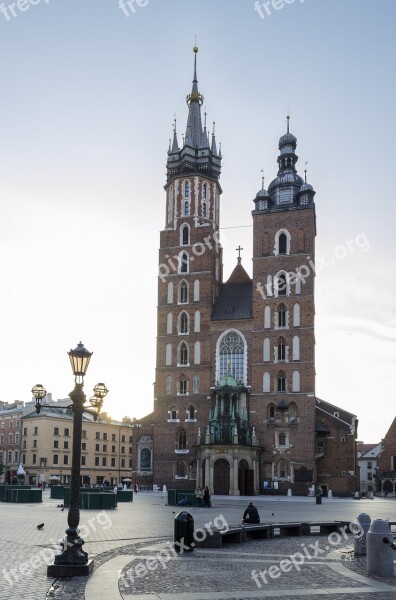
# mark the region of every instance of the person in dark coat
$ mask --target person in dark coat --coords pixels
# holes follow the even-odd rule
[[[260,519],[259,514],[257,509],[254,505],[252,501],[250,501],[248,505],[243,514],[243,517],[241,523],[244,524],[258,524],[260,523]]]
[[[211,507],[210,496],[210,494],[208,486],[205,486],[203,493],[203,502],[205,507]]]

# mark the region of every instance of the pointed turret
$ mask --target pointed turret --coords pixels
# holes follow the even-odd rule
[[[209,136],[206,126],[206,111],[205,115],[204,128],[202,124],[201,109],[204,98],[198,88],[197,65],[197,57],[198,49],[195,45],[194,50],[194,72],[191,92],[186,99],[189,110],[188,114],[185,137],[181,148],[179,148],[175,124],[173,135],[173,141],[171,149],[168,153],[167,172],[167,183],[169,184],[172,179],[183,173],[184,176],[195,173],[204,173],[206,177],[219,180],[221,168],[221,156],[217,151],[216,141],[214,131],[210,145]]]

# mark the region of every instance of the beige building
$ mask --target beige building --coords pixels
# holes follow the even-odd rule
[[[73,439],[73,412],[66,406],[69,400],[54,402],[51,406],[42,408],[41,413],[37,415],[32,404],[31,412],[27,406],[22,421],[21,460],[27,473],[27,484],[37,484],[44,481],[48,484],[54,482],[69,483],[71,475]],[[133,445],[134,423],[127,417],[121,422],[112,420],[104,414],[95,422],[92,416],[87,413],[83,415],[81,450],[81,484],[99,485],[105,480],[111,485],[120,483],[126,478],[131,478],[133,470]]]

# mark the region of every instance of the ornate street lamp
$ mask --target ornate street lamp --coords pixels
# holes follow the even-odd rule
[[[67,408],[72,408],[73,414],[73,438],[72,461],[70,492],[70,505],[68,513],[68,528],[66,532],[66,538],[61,542],[62,552],[55,556],[54,564],[47,567],[47,576],[54,577],[85,576],[90,575],[93,569],[93,560],[88,558],[88,553],[82,549],[84,542],[79,535],[78,527],[80,518],[79,504],[82,422],[82,416],[85,411],[93,415],[96,421],[102,407],[104,398],[109,391],[103,383],[97,384],[94,389],[94,395],[90,400],[90,405],[85,406],[86,398],[83,388],[83,382],[92,354],[80,342],[75,349],[68,352],[75,380],[75,388],[69,395],[73,403]],[[40,413],[41,407],[45,406],[42,401],[46,394],[45,388],[39,384],[33,387],[32,392],[36,400],[36,413]],[[94,411],[86,410],[91,407]]]

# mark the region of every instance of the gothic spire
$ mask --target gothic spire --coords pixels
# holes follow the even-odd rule
[[[193,50],[194,52],[194,75],[191,94],[188,95],[186,99],[189,110],[186,132],[186,144],[196,149],[201,148],[203,145],[204,139],[201,115],[201,108],[204,99],[198,90],[197,67],[197,58],[198,48],[196,45]]]

